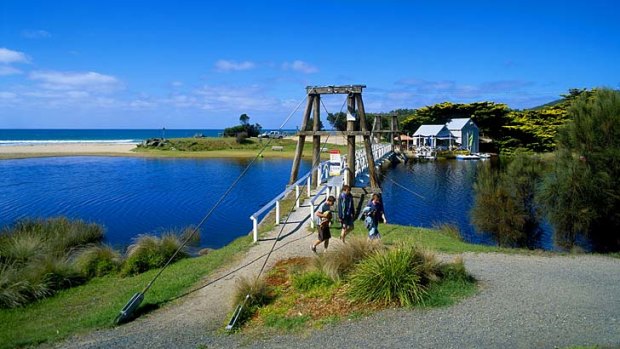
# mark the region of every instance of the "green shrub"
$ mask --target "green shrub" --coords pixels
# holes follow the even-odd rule
[[[178,236],[170,233],[166,233],[160,238],[149,235],[140,235],[133,244],[128,247],[126,259],[121,271],[122,275],[133,275],[141,273],[154,268],[162,267],[170,258],[174,256],[173,262],[190,256],[184,249],[175,254],[175,253],[181,246],[182,242]]]
[[[384,246],[380,242],[370,241],[365,238],[353,237],[348,239],[346,244],[341,244],[330,250],[321,257],[318,262],[320,268],[324,273],[335,281],[342,279],[346,274],[350,272],[354,265],[371,254],[383,250]]]
[[[304,273],[298,274],[293,276],[292,285],[298,290],[302,292],[306,292],[317,288],[329,286],[333,284],[333,280],[323,273],[319,271],[310,271]]]
[[[385,305],[395,303],[404,306],[410,306],[423,302],[426,286],[423,282],[426,277],[422,274],[427,267],[421,262],[422,254],[418,252],[412,247],[401,246],[384,252],[374,254],[359,263],[351,273],[349,282],[350,286],[348,293],[352,299],[367,302],[377,302]]]
[[[101,246],[92,246],[80,251],[76,257],[74,262],[77,268],[85,277],[90,278],[98,276],[102,276],[111,273],[117,272],[122,264],[122,258],[119,252],[116,251],[109,246],[103,245]]]

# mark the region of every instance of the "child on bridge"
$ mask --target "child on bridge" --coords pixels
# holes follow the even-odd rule
[[[318,238],[315,242],[311,247],[312,251],[316,253],[317,252],[316,247],[323,241],[325,250],[327,249],[329,244],[329,240],[331,237],[330,229],[330,225],[332,217],[331,208],[335,201],[335,196],[329,196],[325,203],[317,210],[316,215],[320,220],[318,231]]]

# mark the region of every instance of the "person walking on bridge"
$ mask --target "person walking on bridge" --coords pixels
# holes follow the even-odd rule
[[[340,238],[344,244],[346,236],[354,227],[354,210],[353,197],[351,193],[351,189],[349,185],[344,185],[338,201],[338,217],[341,224],[341,233]]]
[[[331,239],[330,226],[332,217],[331,208],[335,201],[335,196],[329,196],[324,204],[316,212],[316,216],[319,217],[320,221],[318,229],[318,238],[315,242],[311,247],[312,251],[316,253],[317,252],[316,247],[323,241],[325,250],[328,248],[329,242],[330,237]]]

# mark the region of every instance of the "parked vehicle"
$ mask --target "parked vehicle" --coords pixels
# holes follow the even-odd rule
[[[278,131],[270,131],[261,134],[257,137],[262,138],[267,138],[280,139],[284,137],[284,135],[282,132]]]

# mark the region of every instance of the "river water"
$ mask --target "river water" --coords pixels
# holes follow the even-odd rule
[[[10,160],[0,161],[0,226],[9,225],[21,218],[34,217],[68,216],[102,224],[106,229],[106,241],[114,245],[128,245],[135,236],[145,233],[159,234],[165,231],[197,224],[249,163],[249,159],[166,159],[119,157],[57,157]],[[477,233],[468,220],[473,200],[472,186],[478,161],[450,161],[422,162],[396,166],[388,171],[383,182],[384,201],[389,222],[397,224],[430,227],[437,223],[452,223],[458,227],[465,241],[486,244],[495,244],[488,235]],[[249,232],[252,227],[250,216],[284,189],[289,177],[292,159],[259,159],[206,222],[202,230],[201,247],[218,248]],[[543,238],[539,247],[546,249],[554,249],[548,232]],[[300,174],[309,170],[309,162],[302,162]]]
[[[150,233],[158,234],[169,230],[198,224],[205,215],[249,163],[249,159],[165,159],[118,157],[58,157],[54,158],[38,158],[0,161],[0,226],[11,224],[20,218],[62,216],[77,218],[102,224],[106,229],[105,235],[108,243],[115,245],[128,245],[137,234]],[[205,224],[201,234],[201,245],[205,247],[218,248],[249,232],[252,227],[250,216],[284,189],[290,175],[292,159],[258,159]],[[308,172],[309,167],[307,161],[301,163],[300,173]]]

